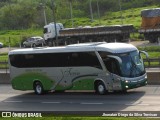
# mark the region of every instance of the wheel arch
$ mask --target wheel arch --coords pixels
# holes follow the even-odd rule
[[[42,84],[42,86],[44,86],[41,80],[36,79],[34,80],[33,81],[33,90],[37,81],[38,82]]]
[[[100,82],[102,82],[105,86],[106,90],[107,88],[107,86],[103,79],[97,78],[96,80],[95,78],[94,84],[94,88],[96,88],[96,85]]]

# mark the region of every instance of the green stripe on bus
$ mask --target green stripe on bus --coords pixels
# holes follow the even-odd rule
[[[28,73],[22,74],[12,79],[12,85],[14,89],[23,90],[33,90],[33,82],[37,80],[41,82],[44,88],[44,90],[50,90],[51,88],[54,84],[55,83],[54,80],[51,79],[47,76],[41,73],[35,73],[31,72],[33,73]]]

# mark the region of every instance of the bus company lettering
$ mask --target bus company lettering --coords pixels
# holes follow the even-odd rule
[[[80,75],[80,72],[73,70],[73,68],[69,68],[65,70],[61,70],[64,77],[65,76],[76,76]]]

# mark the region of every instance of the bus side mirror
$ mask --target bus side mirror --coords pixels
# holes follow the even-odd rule
[[[148,53],[144,51],[140,51],[140,55],[141,53],[145,54],[145,55],[148,60],[149,56]]]

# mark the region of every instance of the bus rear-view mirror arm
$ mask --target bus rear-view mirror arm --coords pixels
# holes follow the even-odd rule
[[[141,53],[145,54],[147,60],[149,57],[148,53],[144,51],[140,51],[140,55]]]
[[[120,64],[122,64],[122,61],[120,57],[111,55],[108,55],[108,57],[116,59],[119,63]]]

